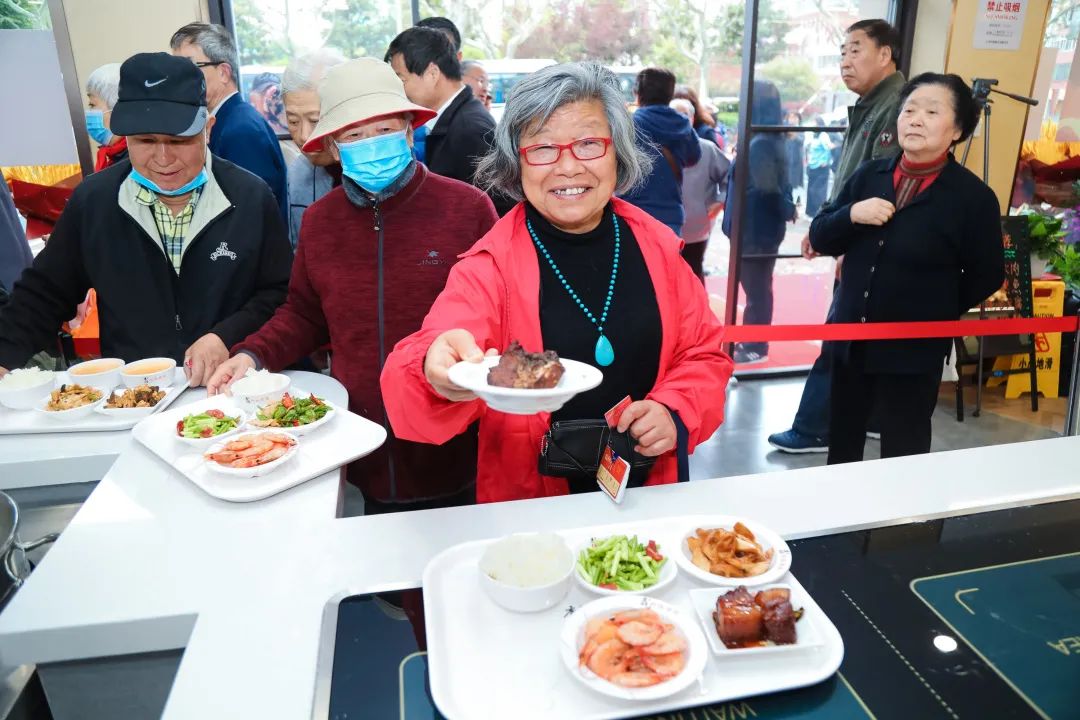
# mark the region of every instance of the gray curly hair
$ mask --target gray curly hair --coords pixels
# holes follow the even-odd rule
[[[94,94],[102,99],[110,111],[118,101],[118,90],[120,75],[120,63],[108,63],[97,68],[89,75],[86,85],[86,92]]]
[[[487,190],[520,200],[524,197],[521,182],[520,136],[525,133],[544,124],[561,107],[575,102],[596,100],[601,102],[610,128],[617,164],[616,194],[623,194],[640,184],[651,170],[652,160],[636,142],[637,134],[614,73],[598,64],[590,62],[576,62],[550,66],[530,74],[515,85],[508,98],[502,119],[496,127],[492,150],[477,164],[478,183]]]

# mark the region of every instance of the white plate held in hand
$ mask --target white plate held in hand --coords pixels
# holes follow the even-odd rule
[[[448,375],[450,381],[462,388],[473,392],[493,410],[515,415],[531,415],[544,412],[554,412],[576,395],[596,387],[603,381],[603,373],[598,369],[585,363],[566,359],[559,359],[566,370],[555,387],[547,389],[529,389],[507,388],[489,385],[487,379],[488,371],[497,365],[500,360],[499,356],[488,356],[478,363],[463,361],[449,368]]]

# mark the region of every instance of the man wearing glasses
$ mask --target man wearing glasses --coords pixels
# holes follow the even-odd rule
[[[258,111],[242,99],[238,91],[239,63],[237,49],[232,37],[223,26],[203,23],[191,23],[177,30],[169,41],[173,54],[191,59],[202,71],[205,81],[207,103],[211,114],[216,120],[211,133],[209,148],[213,154],[228,160],[262,178],[270,187],[278,203],[283,220],[288,223],[288,203],[285,162],[276,135]]]

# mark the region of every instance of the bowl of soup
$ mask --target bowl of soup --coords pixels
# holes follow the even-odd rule
[[[176,362],[173,358],[157,357],[130,362],[119,371],[124,384],[127,388],[133,388],[142,385],[155,385],[159,387],[171,386],[174,382],[175,376]]]
[[[71,383],[95,388],[104,392],[110,391],[119,384],[120,371],[124,364],[124,360],[117,358],[103,358],[82,362],[70,367],[67,372]]]

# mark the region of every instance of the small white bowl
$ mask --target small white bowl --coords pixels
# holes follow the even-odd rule
[[[538,612],[552,607],[561,601],[568,591],[576,564],[573,553],[562,537],[551,533],[527,533],[510,535],[489,545],[479,560],[478,567],[481,585],[495,603],[513,612]],[[497,579],[499,575],[511,571],[509,566],[527,557],[531,553],[548,553],[555,568],[551,575],[556,579],[537,585],[521,585]]]
[[[237,424],[234,428],[223,433],[205,438],[189,438],[181,436],[177,431],[176,425],[173,425],[171,429],[172,435],[176,440],[184,444],[199,448],[206,448],[225,438],[232,436],[240,432],[244,426],[247,418],[246,414],[233,408],[208,408],[200,413],[189,413],[180,415],[180,422],[186,417],[191,414],[201,414],[211,409],[218,409],[228,416],[237,418]]]
[[[648,595],[653,594],[670,585],[678,575],[677,563],[665,547],[658,543],[657,548],[666,561],[660,569],[657,582],[652,585],[641,590],[623,590],[619,589],[613,590],[594,585],[582,575],[577,564],[577,560],[583,552],[592,545],[593,540],[590,539],[577,548],[574,556],[575,560],[574,576],[579,586],[595,594],[611,596]]]
[[[104,404],[106,398],[104,394],[99,400],[85,405],[68,410],[56,411],[47,410],[46,407],[50,399],[49,397],[42,399],[38,404],[35,410],[51,419],[59,421],[67,421],[84,418],[92,414],[99,407]]]
[[[157,357],[130,362],[119,371],[125,387],[133,388],[143,384],[161,387],[167,387],[172,385],[175,379],[176,362],[173,358]],[[149,372],[145,370],[146,365],[161,365],[160,368]]]
[[[79,363],[70,367],[67,372],[70,383],[93,387],[106,393],[112,390],[118,383],[121,369],[124,365],[124,360],[117,358],[104,358]],[[93,372],[79,372],[88,370],[93,370]]]
[[[32,410],[42,404],[42,399],[48,396],[54,388],[55,382],[55,373],[46,371],[41,373],[40,383],[32,386],[18,389],[4,390],[0,388],[0,404],[13,410]]]
[[[205,467],[209,470],[224,475],[241,478],[249,478],[268,474],[295,457],[299,449],[299,440],[294,436],[277,428],[259,432],[249,431],[225,441],[217,442],[204,452]],[[234,468],[224,466],[206,457],[206,455],[221,451],[228,442],[250,436],[266,435],[264,434],[275,434],[288,436],[295,441],[283,456],[268,463],[248,468]]]
[[[286,375],[278,373],[256,374],[238,379],[230,385],[229,392],[246,412],[253,414],[257,409],[272,401],[279,399],[291,387],[291,379]],[[263,389],[263,385],[271,389]]]

